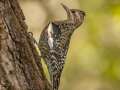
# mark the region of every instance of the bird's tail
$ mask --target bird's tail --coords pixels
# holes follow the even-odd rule
[[[53,74],[52,81],[52,90],[58,90],[60,82],[60,78],[56,73],[54,76]]]

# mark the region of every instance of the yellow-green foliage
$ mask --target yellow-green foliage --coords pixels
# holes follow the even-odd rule
[[[27,22],[29,26],[29,30],[33,32],[34,33],[34,37],[38,40],[39,36],[40,33],[49,20],[58,20],[65,19],[65,14],[64,10],[60,5],[61,2],[72,8],[79,8],[85,11],[86,13],[86,17],[84,23],[80,28],[76,30],[73,36],[70,44],[70,48],[68,53],[64,70],[62,75],[60,87],[60,90],[120,90],[120,37],[120,0],[61,0],[30,0],[21,0],[21,5],[25,14],[26,18],[26,22]]]

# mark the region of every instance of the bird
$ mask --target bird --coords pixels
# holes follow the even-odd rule
[[[49,21],[49,22],[45,27],[42,32],[41,32],[39,41],[38,46],[40,50],[41,54],[41,57],[44,59],[45,63],[47,66],[50,77],[51,84],[52,86],[52,90],[58,90],[59,88],[61,75],[64,67],[65,61],[69,47],[70,42],[71,38],[72,35],[75,30],[83,23],[85,15],[85,12],[78,9],[70,9],[65,5],[62,3],[61,4],[62,6],[65,10],[67,15],[67,19],[66,20],[56,21]]]

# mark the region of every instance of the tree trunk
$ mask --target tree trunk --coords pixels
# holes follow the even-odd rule
[[[25,18],[17,0],[0,0],[0,90],[50,90],[51,87],[44,74],[40,59],[40,57],[36,49],[33,37],[27,32],[27,26],[24,21],[25,19]]]

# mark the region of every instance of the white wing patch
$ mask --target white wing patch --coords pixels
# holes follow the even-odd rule
[[[52,36],[53,32],[53,28],[52,23],[49,23],[48,30],[47,29],[48,37],[48,43],[51,50],[53,47],[53,41],[54,41]]]

